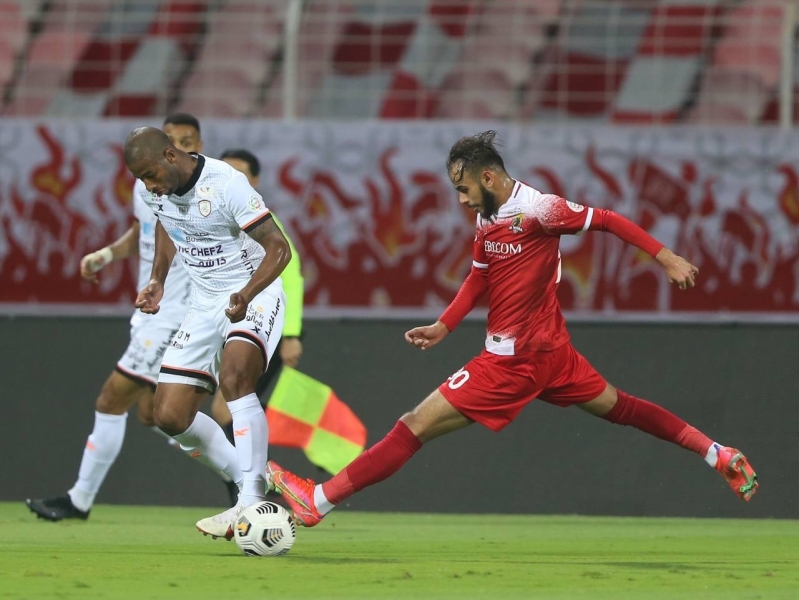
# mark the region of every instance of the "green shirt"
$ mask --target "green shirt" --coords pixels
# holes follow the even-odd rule
[[[304,288],[304,282],[301,272],[301,265],[300,256],[282,224],[273,214],[273,219],[288,241],[292,256],[281,275],[283,287],[286,298],[286,311],[284,328],[282,333],[282,337],[300,337],[302,330],[302,319]]]

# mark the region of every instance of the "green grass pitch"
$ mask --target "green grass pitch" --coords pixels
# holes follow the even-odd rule
[[[294,548],[287,556],[276,558],[248,558],[240,554],[235,543],[203,537],[194,528],[194,522],[214,511],[202,508],[96,506],[89,521],[52,523],[36,519],[21,503],[0,503],[0,599],[170,598],[194,600],[236,598],[323,598],[580,599],[799,599],[799,521],[468,515],[440,515],[334,512],[316,529],[300,529]]]

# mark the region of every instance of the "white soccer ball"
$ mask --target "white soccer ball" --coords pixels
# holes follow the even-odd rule
[[[280,556],[286,554],[292,547],[296,538],[296,531],[294,523],[285,509],[279,505],[269,501],[263,501],[247,507],[237,518],[234,530],[234,538],[237,544],[244,554],[250,556]]]

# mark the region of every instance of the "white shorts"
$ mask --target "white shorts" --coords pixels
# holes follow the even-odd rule
[[[163,355],[168,347],[173,336],[180,326],[180,319],[164,318],[157,314],[155,315],[144,315],[132,325],[129,345],[115,367],[117,371],[128,378],[155,387],[158,377]]]
[[[262,352],[265,370],[279,342],[284,325],[285,311],[285,297],[281,289],[278,296],[273,295],[273,290],[264,290],[249,303],[245,319],[237,323],[231,323],[224,311],[229,307],[229,296],[222,296],[216,305],[205,307],[192,306],[164,355],[158,379],[158,383],[176,383],[204,387],[212,393],[216,390],[223,348],[226,343],[232,340],[240,340],[253,344]]]

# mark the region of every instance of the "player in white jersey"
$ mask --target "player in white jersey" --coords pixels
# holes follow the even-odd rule
[[[285,314],[285,298],[279,276],[292,256],[289,245],[260,196],[241,173],[224,162],[179,151],[159,129],[147,127],[134,130],[125,142],[125,161],[131,173],[145,184],[148,194],[143,198],[157,215],[155,258],[149,284],[140,291],[135,305],[146,313],[157,314],[171,263],[176,253],[189,273],[193,287],[189,311],[163,358],[155,398],[155,423],[179,442],[182,448],[242,484],[238,503],[222,513],[197,522],[197,528],[204,534],[232,539],[234,520],[245,507],[265,499],[268,432],[266,417],[255,392],[257,380],[266,369],[280,338]],[[197,409],[206,397],[216,389],[218,381],[232,414],[236,440],[235,448],[228,440],[218,423]]]
[[[163,435],[153,423],[153,396],[162,357],[173,335],[178,329],[185,315],[191,287],[188,274],[179,263],[171,272],[167,282],[161,311],[154,316],[135,311],[131,320],[130,343],[103,386],[95,405],[95,423],[84,450],[77,481],[66,494],[42,499],[28,499],[25,504],[40,517],[51,521],[88,518],[94,500],[111,466],[115,462],[124,440],[128,410],[137,403],[139,422]],[[134,223],[119,239],[109,246],[83,257],[80,265],[82,277],[97,282],[99,271],[112,262],[139,255],[139,276],[137,289],[141,289],[149,281],[155,245],[156,216],[143,200],[144,184],[138,180],[134,186],[133,199]],[[181,113],[167,116],[163,125],[164,133],[181,149],[188,152],[200,152],[203,146],[199,122],[191,115]]]

